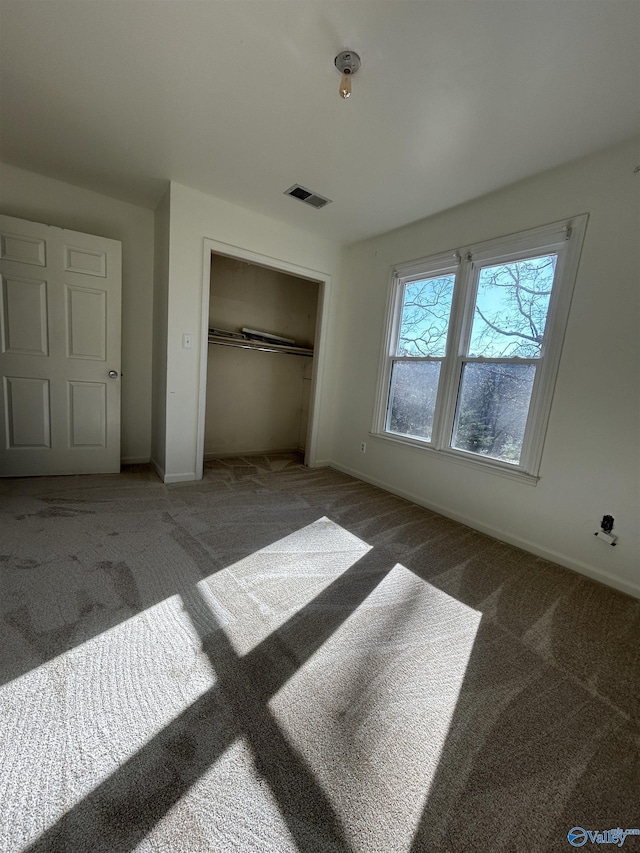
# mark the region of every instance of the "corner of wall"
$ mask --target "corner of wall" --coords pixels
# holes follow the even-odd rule
[[[166,394],[167,348],[168,297],[169,261],[170,212],[170,186],[156,208],[154,215],[154,272],[153,325],[152,411],[151,435],[152,463],[163,480],[166,454]]]

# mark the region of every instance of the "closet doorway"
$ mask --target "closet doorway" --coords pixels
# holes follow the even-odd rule
[[[304,455],[305,464],[313,465],[315,461],[315,438],[318,404],[317,388],[322,334],[323,309],[329,277],[305,269],[247,252],[232,254],[233,247],[210,243],[205,255],[205,270],[203,278],[203,339],[207,350],[202,352],[198,448],[200,466],[209,459],[230,456],[299,451]]]

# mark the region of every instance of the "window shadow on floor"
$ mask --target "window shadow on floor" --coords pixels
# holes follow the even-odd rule
[[[340,626],[392,569],[391,563],[383,566],[371,551],[328,586],[315,599],[243,657],[238,656],[211,614],[209,630],[202,628],[202,601],[196,588],[183,598],[186,610],[201,633],[203,647],[216,673],[216,684],[145,745],[120,768],[27,848],[25,853],[54,853],[67,851],[130,853],[237,738],[245,738],[253,753],[258,774],[267,782],[290,832],[301,850],[350,851],[339,817],[303,759],[289,743],[268,708],[267,701]],[[291,646],[305,649],[293,656]],[[296,637],[304,637],[304,645],[296,644]]]

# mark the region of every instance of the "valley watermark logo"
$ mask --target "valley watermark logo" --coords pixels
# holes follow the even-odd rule
[[[640,829],[628,829],[616,828],[604,831],[594,830],[587,830],[581,827],[574,827],[567,833],[567,838],[570,844],[574,847],[583,847],[588,841],[592,844],[609,844],[622,847],[627,837],[631,835],[635,835],[640,836]]]

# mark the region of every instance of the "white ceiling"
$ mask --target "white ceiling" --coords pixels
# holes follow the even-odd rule
[[[640,127],[640,4],[634,0],[348,0],[338,1],[282,0],[0,0],[2,154],[5,162],[153,208],[170,179],[346,243],[400,226],[542,170],[632,136]],[[346,46],[361,53],[363,67],[353,79],[353,96],[345,102],[338,96],[339,75],[332,64],[335,54]],[[296,181],[334,201],[320,212],[281,194]]]

